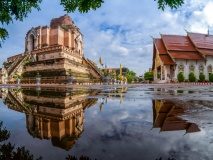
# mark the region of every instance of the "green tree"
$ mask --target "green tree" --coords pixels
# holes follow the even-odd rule
[[[0,21],[3,26],[6,25],[7,25],[12,22],[13,22],[13,19],[23,21],[23,19],[27,17],[28,13],[30,13],[33,7],[34,8],[40,11],[39,4],[43,1],[41,0],[1,0],[0,5]],[[6,29],[2,27],[0,27],[0,48],[2,43],[8,36],[8,33]]]
[[[209,76],[209,81],[212,82],[213,82],[213,76],[212,72]]]
[[[184,0],[155,0],[153,1],[158,1],[158,9],[160,9],[164,10],[166,5],[167,6],[168,6],[173,9],[173,8],[177,8],[184,4]]]
[[[144,75],[144,79],[146,80],[153,81],[153,72],[146,72]]]
[[[195,76],[194,72],[190,72],[188,77],[190,82],[195,82],[196,80],[196,74]]]
[[[136,76],[136,73],[135,72],[128,69],[127,68],[127,73],[125,75],[126,79],[127,77],[127,82],[129,83],[133,83],[131,82],[137,78]]]
[[[0,3],[0,21],[2,25],[3,26],[8,25],[8,24],[13,22],[13,19],[21,21],[23,21],[23,19],[27,17],[27,15],[31,12],[32,8],[34,8],[38,10],[40,10],[39,3],[43,2],[41,1],[43,0],[1,0]],[[102,3],[104,3],[104,0],[61,0],[60,5],[64,6],[64,11],[68,12],[73,12],[78,9],[79,12],[82,13],[88,12],[91,9],[96,10],[96,9],[101,7]],[[164,10],[166,5],[172,8],[176,8],[184,4],[184,0],[153,0],[158,2],[158,8]],[[0,27],[0,47],[5,39],[9,36],[8,31],[4,28],[6,27]]]
[[[133,79],[134,78],[130,75],[126,75],[127,81],[128,83],[132,83]]]
[[[5,141],[9,139],[10,135],[10,132],[4,127],[3,126],[3,122],[0,122],[0,159],[11,160],[16,160],[20,159],[29,160],[34,160],[34,158],[33,154],[30,153],[29,150],[25,149],[25,147],[19,147],[15,149],[15,145],[13,145],[9,142],[5,143]],[[35,160],[42,160],[42,157],[39,157],[39,158]]]
[[[205,79],[205,75],[202,73],[200,73],[199,78],[199,79],[202,83]]]
[[[177,76],[178,80],[178,82],[184,82],[185,78],[183,72],[179,72]]]

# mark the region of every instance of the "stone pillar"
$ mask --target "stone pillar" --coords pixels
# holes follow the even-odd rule
[[[154,69],[154,80],[157,80],[157,69]]]
[[[65,123],[65,134],[71,136],[72,134],[72,118],[70,118],[66,120]]]
[[[164,68],[165,80],[167,80],[167,67],[165,65]]]
[[[75,128],[76,124],[76,117],[72,117],[72,127],[71,125],[72,129],[72,130],[73,135],[76,131],[76,126]]]
[[[42,35],[41,37],[42,31],[42,27],[40,25],[37,29],[37,46],[36,44],[37,49],[40,49],[41,47],[41,42],[42,40],[41,39]]]
[[[43,127],[43,137],[47,138],[47,139],[51,138],[51,129],[50,124],[51,124],[49,119],[45,119],[44,121],[43,119],[42,129]]]
[[[65,32],[64,30],[64,46],[69,47],[67,48],[71,48],[71,34],[70,30],[66,30]]]
[[[71,37],[71,48],[74,49],[75,49],[75,32],[72,32]]]

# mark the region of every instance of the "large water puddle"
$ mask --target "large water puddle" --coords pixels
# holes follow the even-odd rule
[[[119,87],[109,87],[87,88],[51,88],[29,87],[18,88],[14,87],[10,88],[1,88],[0,115],[3,126],[0,131],[1,139],[1,144],[0,157],[9,156],[33,155],[35,159],[41,157],[46,160],[72,159],[81,156],[88,157],[92,160],[109,160],[113,159],[118,160],[154,160],[158,159],[197,160],[210,160],[213,156],[212,152],[213,148],[213,88],[211,87],[150,87],[146,86],[136,87]],[[7,146],[9,142],[15,146],[13,150],[3,146]],[[9,132],[8,137],[3,137],[5,128]],[[27,154],[26,150],[30,151]]]

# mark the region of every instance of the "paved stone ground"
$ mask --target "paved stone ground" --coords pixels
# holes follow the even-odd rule
[[[123,87],[140,87],[138,86],[145,87],[194,87],[192,88],[201,87],[213,87],[213,82],[212,84],[208,83],[170,83],[166,84],[125,84],[107,85],[100,85],[94,84],[96,85],[90,84],[92,85],[81,84],[83,85],[75,84],[70,84],[72,85],[66,84],[33,84],[0,84],[1,87],[21,86],[32,86],[49,87],[55,87],[76,88],[109,88],[114,87],[118,88]]]

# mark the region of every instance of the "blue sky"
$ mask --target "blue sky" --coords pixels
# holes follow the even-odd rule
[[[213,0],[187,0],[184,5],[176,10],[172,10],[166,7],[165,11],[158,10],[157,2],[153,0],[106,0],[104,4],[100,8],[95,11],[92,10],[87,13],[81,14],[77,11],[74,13],[69,13],[69,15],[80,29],[84,37],[84,54],[86,58],[90,58],[97,63],[101,55],[103,63],[107,65],[107,67],[119,67],[120,62],[124,66],[134,71],[139,75],[143,74],[146,71],[152,66],[152,49],[153,49],[151,36],[157,38],[161,37],[159,33],[163,34],[186,35],[185,30],[192,32],[207,33],[208,25],[210,28],[210,34],[213,27]],[[33,27],[49,25],[51,19],[59,17],[65,14],[59,0],[55,1],[47,0],[43,0],[40,11],[33,10],[23,22],[15,21],[11,25],[5,26],[9,32],[9,38],[5,41],[0,49],[0,65],[5,61],[7,57],[24,52],[24,47],[26,32]]]

